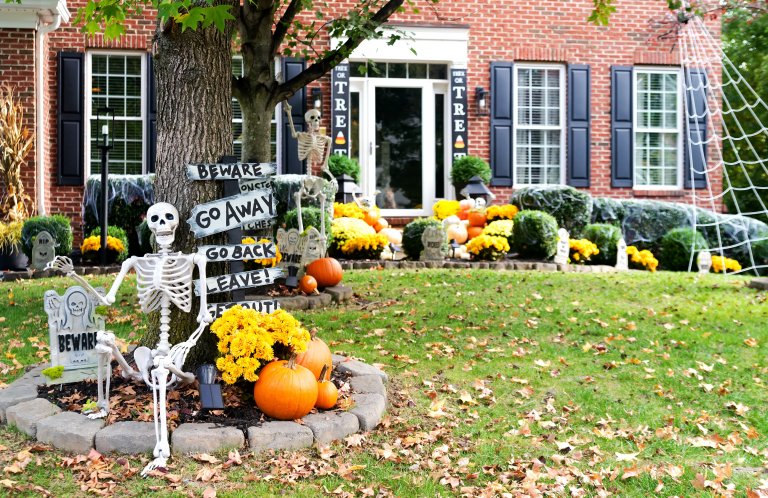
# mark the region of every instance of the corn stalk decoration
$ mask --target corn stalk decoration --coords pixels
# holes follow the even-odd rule
[[[33,134],[24,124],[24,109],[21,103],[16,101],[13,88],[4,85],[0,90],[0,181],[4,184],[5,188],[0,198],[0,220],[9,222],[25,220],[30,214],[30,208],[31,198],[25,193],[21,177],[21,169],[32,146],[34,138]]]

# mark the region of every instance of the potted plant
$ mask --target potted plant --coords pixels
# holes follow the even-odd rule
[[[12,221],[10,222],[0,222],[0,270],[22,270],[26,268],[28,263],[28,259],[21,249],[21,240],[23,221]]]
[[[359,163],[355,160],[343,155],[333,154],[329,157],[328,166],[331,174],[338,179],[343,174],[347,174],[357,183],[359,183],[361,171]]]
[[[459,158],[453,162],[451,173],[451,180],[456,192],[456,197],[461,198],[460,192],[467,184],[473,176],[479,176],[486,185],[490,182],[491,176],[491,169],[487,162],[476,156],[465,156]]]

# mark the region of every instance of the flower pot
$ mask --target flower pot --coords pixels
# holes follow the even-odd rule
[[[6,250],[0,251],[0,271],[5,271],[10,270],[14,271],[25,270],[28,264],[28,257],[22,252],[20,247],[16,244],[11,251]]]

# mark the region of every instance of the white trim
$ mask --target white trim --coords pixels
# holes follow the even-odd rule
[[[554,184],[544,183],[535,184],[523,183],[517,183],[517,130],[545,130],[560,131],[560,176],[558,185],[565,185],[566,179],[566,136],[567,132],[566,97],[566,83],[567,74],[565,65],[557,63],[515,63],[513,73],[512,121],[513,125],[512,142],[512,188],[518,188],[536,186],[550,186]],[[518,69],[557,69],[560,73],[559,105],[560,109],[560,125],[522,125],[517,122],[518,116]]]
[[[69,22],[70,18],[70,13],[67,8],[65,0],[25,0],[20,3],[4,3],[0,5],[0,28],[38,29],[40,23],[54,23],[58,16],[61,22]]]
[[[682,78],[682,73],[679,67],[639,66],[634,66],[632,73],[632,86],[633,90],[632,101],[633,108],[632,123],[633,127],[632,140],[633,168],[633,190],[644,191],[677,191],[682,189],[683,181],[683,160],[685,155],[683,148],[684,120]],[[637,78],[639,73],[650,74],[676,74],[678,79],[677,90],[677,129],[640,127],[637,122],[637,118],[639,111],[637,98],[638,94]],[[636,133],[677,133],[677,172],[675,185],[636,185],[637,166],[636,157]]]

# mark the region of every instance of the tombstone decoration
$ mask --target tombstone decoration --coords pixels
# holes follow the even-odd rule
[[[621,237],[617,243],[617,259],[616,263],[615,268],[620,271],[628,271],[628,262],[627,245],[624,239]]]
[[[75,382],[98,377],[99,358],[97,349],[97,334],[104,329],[104,319],[94,313],[98,298],[81,286],[68,287],[63,296],[51,289],[44,293],[44,309],[48,317],[51,365],[53,367],[61,366],[64,370],[61,377],[47,380],[49,385]],[[101,376],[108,374],[103,367]]]
[[[558,236],[557,251],[554,260],[555,264],[567,264],[569,260],[570,247],[569,240],[569,235],[568,231],[561,227],[558,231]]]
[[[422,234],[421,239],[423,247],[420,257],[420,261],[441,261],[447,256],[446,237],[445,231],[440,227],[427,227]]]
[[[712,266],[712,254],[708,251],[700,251],[697,256],[697,262],[698,272],[701,274],[705,274],[709,273]]]
[[[48,267],[64,272],[96,296],[101,304],[109,306],[115,302],[117,291],[130,269],[136,272],[136,285],[139,303],[143,312],[160,311],[159,341],[153,350],[142,345],[134,350],[135,370],[129,366],[116,344],[114,334],[99,331],[96,337],[98,356],[97,378],[98,382],[97,412],[88,416],[92,418],[102,418],[108,414],[110,375],[100,375],[110,364],[113,355],[122,367],[123,376],[138,381],[142,380],[153,390],[156,445],[153,452],[155,458],[142,471],[143,477],[156,468],[164,467],[170,455],[166,406],[167,389],[178,384],[189,384],[195,380],[194,374],[182,371],[186,357],[213,318],[208,311],[206,285],[206,257],[201,254],[174,253],[171,249],[180,219],[175,207],[167,203],[156,203],[147,210],[148,227],[152,232],[159,247],[159,252],[141,257],[131,257],[122,264],[121,270],[106,296],[101,295],[84,279],[75,273],[70,258],[59,256]],[[175,306],[185,312],[191,312],[193,295],[193,273],[197,266],[200,279],[200,311],[197,316],[198,326],[185,341],[175,345],[170,344],[169,339],[171,307]]]
[[[326,252],[326,240],[321,233],[315,227],[309,227],[301,236],[305,238],[300,263],[299,277],[303,276],[304,270],[308,264],[318,259],[323,258]]]
[[[304,246],[307,240],[298,229],[292,228],[287,230],[280,228],[277,232],[276,236],[278,247],[281,249],[282,259],[278,266],[284,270],[286,277],[286,284],[290,287],[296,287],[298,284],[298,275],[301,268],[302,257],[304,252]]]
[[[45,231],[41,231],[33,238],[32,259],[32,268],[36,270],[43,270],[55,257],[55,250],[56,242],[49,232]]]

